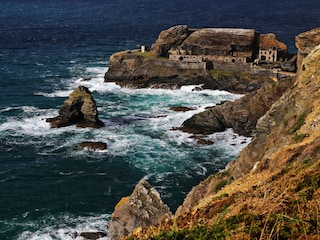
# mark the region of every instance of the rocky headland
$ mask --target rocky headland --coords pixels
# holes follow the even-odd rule
[[[233,92],[244,93],[256,90],[260,88],[267,78],[280,76],[276,73],[271,69],[272,67],[281,69],[281,62],[294,67],[290,70],[295,70],[295,61],[287,61],[291,56],[288,54],[286,45],[278,40],[274,34],[260,34],[254,30],[250,29],[223,29],[215,28],[193,29],[188,28],[188,26],[183,25],[181,26],[176,26],[161,32],[158,38],[149,51],[141,50],[129,50],[113,54],[110,58],[109,69],[105,76],[105,81],[115,82],[122,86],[137,88],[151,87],[162,88],[178,88],[184,85],[195,85],[202,84],[202,88],[225,90]],[[275,56],[268,55],[268,51],[275,51],[271,49],[276,49]],[[259,51],[266,48],[265,52]],[[267,52],[267,56],[261,54]],[[268,61],[272,57],[272,61]]]
[[[301,34],[295,38],[298,51],[298,76],[283,77],[273,75],[271,70],[265,71],[265,79],[253,88],[244,88],[247,95],[233,103],[226,102],[197,115],[183,124],[182,128],[198,133],[205,134],[223,130],[228,127],[232,127],[240,134],[253,136],[252,142],[242,151],[237,159],[229,163],[226,169],[217,174],[212,175],[193,188],[173,216],[167,210],[156,213],[162,217],[151,224],[149,220],[140,223],[135,219],[143,219],[142,215],[150,208],[142,208],[155,201],[142,201],[151,198],[144,195],[154,191],[143,190],[141,195],[136,189],[130,197],[122,199],[117,205],[109,231],[117,232],[129,225],[133,227],[116,235],[112,235],[110,239],[120,239],[126,236],[127,239],[196,239],[200,236],[204,239],[319,239],[320,183],[320,87],[320,27]],[[122,66],[132,54],[137,56],[130,62],[134,65],[137,59],[142,63],[148,59],[163,57],[172,49],[172,45],[184,46],[184,51],[190,43],[192,51],[201,51],[197,47],[185,39],[191,36],[201,36],[202,32],[181,26],[162,32],[147,57],[141,56],[139,52],[116,54],[110,63],[111,72],[106,74],[106,79],[115,80],[124,85],[138,87],[151,86],[154,78],[144,74],[142,78],[135,78],[137,71],[144,71],[132,69],[124,73],[125,79],[120,81],[121,72],[112,74],[112,62],[124,71]],[[248,41],[253,38],[261,40],[261,35],[251,31],[244,31],[243,41],[232,47],[246,55],[251,47],[259,45],[257,41]],[[179,74],[175,77],[167,72],[166,80],[178,79],[177,84],[194,84],[194,78],[186,76],[184,82]],[[212,75],[212,70],[201,70],[196,74],[192,75],[194,70],[190,70],[191,76],[202,74]],[[157,78],[159,86],[165,83],[161,79],[163,75]],[[265,37],[266,42],[275,38],[270,35]],[[170,39],[168,46],[166,43],[165,38]],[[283,64],[271,62],[273,66]],[[233,86],[231,90],[240,90]],[[201,40],[194,42],[204,44]],[[140,200],[134,200],[143,195]],[[173,87],[173,80],[169,85]],[[207,82],[201,82],[205,86]],[[151,189],[149,185],[145,189]]]

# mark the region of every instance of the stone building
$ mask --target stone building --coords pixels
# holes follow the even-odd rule
[[[278,61],[278,52],[276,47],[271,47],[267,49],[263,48],[260,48],[259,51],[259,58],[258,56],[259,61],[263,61],[272,62]]]

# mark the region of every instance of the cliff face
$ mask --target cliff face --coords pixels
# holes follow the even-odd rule
[[[316,28],[306,32],[302,33],[297,36],[296,37],[296,46],[298,49],[298,56],[297,63],[298,71],[301,70],[302,61],[311,51],[313,49],[320,43],[320,28]]]
[[[238,159],[230,163],[226,170],[210,177],[192,189],[177,212],[174,220],[164,223],[159,227],[151,228],[143,234],[137,234],[138,239],[148,239],[156,235],[159,239],[163,239],[178,236],[182,239],[193,239],[200,235],[206,239],[218,238],[245,239],[319,239],[320,181],[320,81],[320,46],[316,46],[301,63],[302,68],[293,86],[289,89],[274,103],[266,114],[257,121],[256,136],[246,149],[242,151]]]
[[[110,239],[117,240],[128,235],[133,231],[138,229],[142,230],[148,227],[159,223],[164,220],[173,217],[169,209],[162,201],[158,192],[153,188],[150,185],[146,180],[142,179],[136,186],[132,194],[128,197],[123,197],[120,201],[116,206],[114,211],[111,217],[109,229],[110,229]]]
[[[252,69],[250,63],[246,63],[246,61],[252,62],[258,55],[259,45],[260,40],[267,47],[272,44],[284,52],[286,52],[286,46],[282,43],[278,41],[274,35],[268,35],[258,34],[255,30],[247,29],[210,28],[198,29],[189,29],[186,25],[176,26],[161,32],[158,38],[152,47],[150,52],[142,52],[138,50],[126,51],[113,54],[110,58],[109,69],[105,76],[105,81],[110,82],[115,82],[122,86],[138,88],[145,87],[151,87],[178,88],[183,85],[188,85],[203,84],[205,88],[224,90],[235,92],[248,92],[256,90],[260,88],[266,77],[273,71],[268,71],[258,68]],[[168,56],[171,49],[184,52],[183,55],[191,61],[185,61],[178,58],[175,60],[169,60]],[[227,74],[224,70],[246,73],[237,75]],[[248,82],[247,75],[251,75]]]
[[[250,137],[255,130],[258,119],[266,113],[274,102],[279,99],[282,95],[292,84],[292,78],[286,78],[279,81],[274,81],[270,80],[265,82],[263,86],[258,90],[247,94],[234,102],[225,102],[195,115],[185,121],[180,129],[181,130],[187,132],[199,134],[211,134],[217,132],[223,131],[227,128],[232,128],[238,134]]]

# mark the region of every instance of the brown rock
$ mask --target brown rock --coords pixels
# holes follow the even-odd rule
[[[133,192],[129,197],[125,197],[120,200],[116,206],[111,218],[109,226],[110,236],[110,240],[117,240],[132,233],[135,229],[140,228],[145,229],[150,226],[157,224],[166,219],[173,217],[169,209],[162,201],[159,194],[147,181],[142,179],[136,186]]]
[[[107,234],[103,232],[83,232],[78,235],[84,238],[84,239],[95,240],[96,240],[103,237],[107,236]]]
[[[296,46],[298,49],[298,57],[297,61],[298,73],[301,69],[301,67],[303,59],[318,45],[320,44],[320,27],[319,27],[306,32],[302,33],[297,36],[296,37],[295,42]]]
[[[256,34],[255,30],[249,29],[210,28],[203,28],[195,31],[182,43],[181,47],[186,50],[191,52],[196,55],[217,55],[228,56],[232,55],[232,52],[236,52],[238,56],[242,56],[247,57],[251,59],[253,56],[256,43]]]
[[[57,128],[71,125],[75,124],[79,127],[88,127],[99,128],[105,125],[98,119],[98,113],[95,100],[93,98],[90,91],[85,87],[79,86],[70,94],[68,99],[64,101],[63,105],[60,109],[57,117],[47,119],[46,121],[50,123],[52,128]]]
[[[216,108],[212,108],[200,113],[194,115],[190,118],[183,122],[182,127],[181,126],[180,130],[191,133],[198,134],[211,134],[211,133],[224,131],[226,128],[226,124],[225,120],[218,110],[217,112],[215,109]]]
[[[292,85],[291,81],[287,79],[288,80],[282,80],[278,82],[268,82],[259,90],[248,94],[241,98],[233,102],[225,102],[222,104],[206,110],[193,116],[185,121],[180,129],[181,130],[187,132],[201,134],[210,134],[215,132],[219,132],[231,127],[238,134],[246,136],[251,136],[252,132],[255,130],[258,119],[266,113],[274,102],[279,99],[286,90]]]
[[[192,107],[178,106],[171,106],[169,109],[173,111],[180,112],[184,112],[194,110],[195,110],[197,109]]]
[[[107,149],[107,144],[103,142],[81,142],[78,146],[83,149],[88,148],[86,149],[93,150],[103,150]]]
[[[152,54],[156,56],[161,56],[168,57],[168,52],[172,47],[176,47],[180,45],[187,37],[190,33],[189,28],[185,25],[181,25],[179,26],[175,26],[161,32],[157,40],[156,41],[153,45],[151,49]]]

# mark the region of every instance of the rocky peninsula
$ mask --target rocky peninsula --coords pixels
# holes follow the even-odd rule
[[[228,164],[225,170],[206,179],[192,189],[173,216],[149,184],[140,181],[132,195],[119,201],[110,223],[110,229],[114,233],[111,239],[179,239],[197,239],[200,235],[205,239],[271,239],[275,238],[288,239],[319,239],[320,183],[320,150],[320,88],[320,27],[296,36],[296,45],[298,49],[297,75],[288,72],[296,69],[295,58],[289,57],[285,45],[277,40],[273,34],[258,34],[255,30],[223,29],[190,29],[185,26],[177,26],[162,32],[150,52],[128,51],[114,54],[110,59],[110,68],[105,77],[106,81],[115,81],[122,86],[141,87],[177,87],[188,84],[203,84],[201,87],[247,93],[244,97],[233,103],[223,103],[195,116],[184,123],[180,129],[196,133],[206,134],[232,127],[240,134],[253,136],[252,142],[241,152],[239,157]],[[157,219],[151,222],[150,217],[156,210]],[[139,222],[145,215],[149,217],[143,222]],[[193,56],[197,64],[190,62]]]

